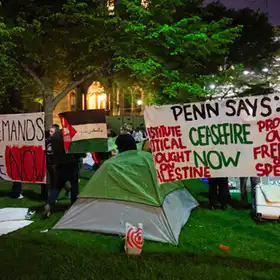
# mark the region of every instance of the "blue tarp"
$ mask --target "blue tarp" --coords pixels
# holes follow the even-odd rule
[[[206,184],[208,184],[208,178],[201,178],[200,181]]]

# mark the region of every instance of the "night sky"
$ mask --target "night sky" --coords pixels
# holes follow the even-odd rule
[[[251,4],[255,1],[253,0],[222,0],[220,1],[226,5],[226,6],[230,8],[234,8],[238,9],[248,7],[254,9],[262,8],[261,9],[262,11],[268,14],[271,23],[275,25],[280,25],[280,0],[268,0],[268,6],[266,9],[266,5],[261,5],[262,0],[258,0],[256,1],[257,3],[253,5]],[[205,3],[213,2],[213,0],[206,0]]]

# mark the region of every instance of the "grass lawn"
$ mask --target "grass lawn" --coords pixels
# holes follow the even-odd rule
[[[123,241],[121,237],[104,235],[88,232],[50,230],[47,234],[39,232],[51,227],[58,221],[69,204],[67,200],[60,201],[56,211],[48,221],[41,221],[39,214],[42,208],[42,202],[39,197],[39,185],[24,185],[24,199],[20,200],[9,199],[11,183],[0,183],[0,208],[7,207],[27,207],[37,210],[37,214],[32,225],[5,236],[0,236],[0,279],[6,280],[24,279],[28,280],[51,279],[57,280],[62,279],[95,279],[99,280],[104,279],[204,279],[280,279],[280,255],[279,251],[280,239],[280,225],[276,223],[255,224],[250,217],[250,211],[231,208],[226,211],[211,211],[202,205],[193,212],[188,223],[182,230],[179,247],[159,243],[145,242],[143,254],[139,257],[127,257],[123,251]],[[204,185],[191,182],[190,190],[199,201],[205,201],[204,197],[199,194],[208,190]],[[220,243],[231,247],[230,252],[225,252],[218,249]],[[81,179],[81,185],[86,184],[86,179]]]

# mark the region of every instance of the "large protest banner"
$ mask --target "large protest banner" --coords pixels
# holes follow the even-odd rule
[[[145,108],[144,116],[159,181],[161,183],[185,179],[211,177],[280,176],[280,95],[263,96],[198,103],[193,103],[180,105],[150,106]]]
[[[0,177],[5,180],[32,183],[46,183],[46,170],[45,147],[44,118],[44,113],[32,113],[30,114],[22,114],[0,115]]]

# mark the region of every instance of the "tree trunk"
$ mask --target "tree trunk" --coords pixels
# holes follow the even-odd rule
[[[48,130],[53,124],[53,108],[54,110],[53,101],[53,97],[52,92],[46,95],[44,99],[44,104],[45,122],[45,129]]]

